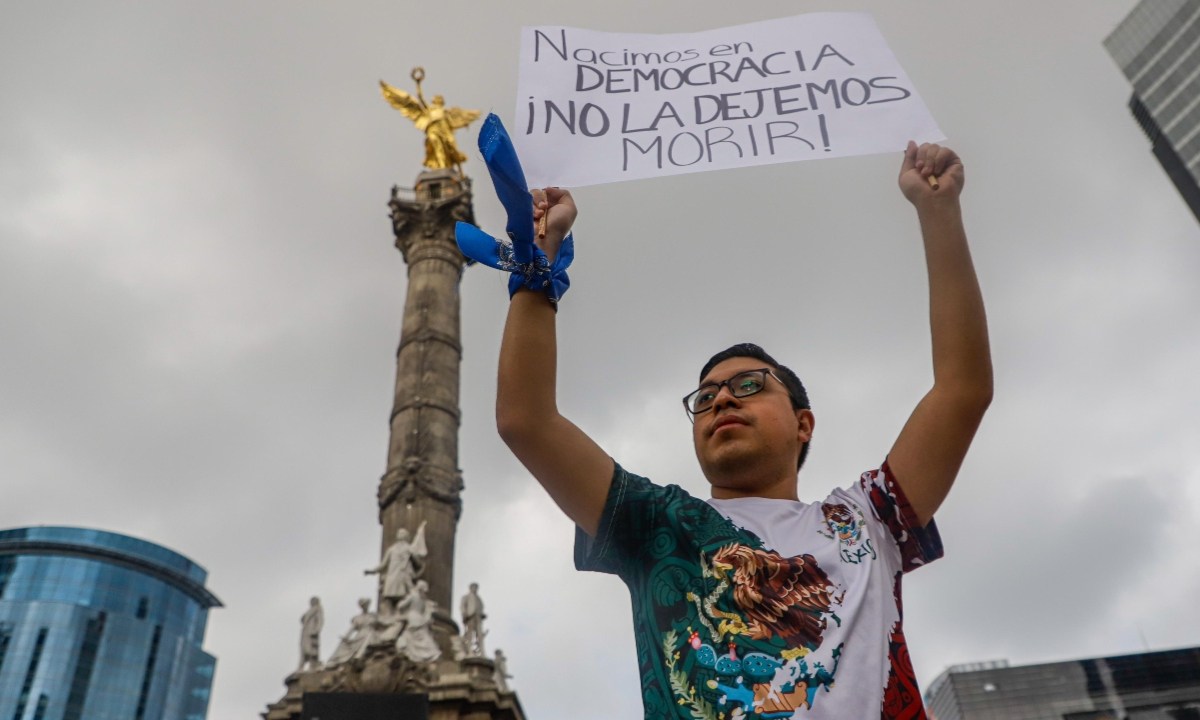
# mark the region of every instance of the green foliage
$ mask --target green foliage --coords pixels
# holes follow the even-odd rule
[[[676,667],[679,657],[679,651],[676,646],[678,639],[677,631],[671,630],[664,634],[663,645],[664,655],[671,687],[679,705],[688,707],[692,720],[719,720],[715,710],[711,703],[698,696],[694,688],[688,686],[686,673]]]

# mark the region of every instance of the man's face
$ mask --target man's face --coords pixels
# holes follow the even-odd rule
[[[704,474],[713,485],[743,491],[753,491],[755,483],[766,477],[795,477],[797,459],[801,445],[811,438],[812,416],[810,411],[793,409],[790,397],[785,387],[774,377],[768,377],[762,392],[742,398],[734,398],[728,387],[721,387],[711,409],[694,417],[693,437],[696,454]],[[766,367],[764,361],[749,357],[734,357],[715,365],[702,380],[700,385],[725,381],[741,372]]]

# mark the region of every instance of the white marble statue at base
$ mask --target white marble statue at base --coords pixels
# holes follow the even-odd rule
[[[408,596],[416,580],[423,572],[427,549],[425,539],[425,524],[423,521],[411,541],[408,529],[400,528],[397,532],[395,541],[386,549],[379,565],[363,572],[380,576],[380,614],[387,617],[396,613],[396,605]]]
[[[310,606],[301,618],[302,630],[300,642],[301,658],[298,671],[304,671],[310,669],[320,669],[319,650],[320,634],[323,628],[323,611],[319,598],[314,596],[310,601]]]
[[[360,613],[351,619],[351,629],[347,634],[341,637],[339,645],[325,663],[324,667],[329,670],[344,664],[357,657],[362,657],[365,653],[368,646],[375,641],[375,629],[377,618],[376,614],[369,611],[370,601],[367,597],[359,600]]]
[[[486,633],[483,629],[483,622],[486,617],[482,600],[478,595],[478,583],[470,583],[469,591],[461,600],[461,610],[463,622],[462,640],[465,653],[470,657],[482,657],[486,655],[484,647],[484,638]]]
[[[403,629],[397,638],[395,645],[396,651],[414,662],[421,663],[431,662],[438,659],[441,654],[432,630],[433,615],[436,603],[427,597],[428,584],[422,579],[415,583],[410,593],[396,607],[397,613],[404,623]]]
[[[506,658],[502,650],[498,649],[495,652],[493,678],[496,685],[500,692],[509,692],[507,680],[514,676],[508,674]]]

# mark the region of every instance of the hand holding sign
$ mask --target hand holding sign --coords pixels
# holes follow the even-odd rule
[[[537,241],[538,231],[535,226],[534,199],[528,187],[522,167],[507,131],[496,114],[488,114],[479,135],[479,147],[500,200],[507,213],[507,239],[497,239],[469,223],[457,222],[455,228],[456,241],[461,252],[469,259],[511,273],[509,284],[510,297],[522,289],[545,293],[551,304],[556,304],[570,285],[566,270],[573,260],[573,239],[568,232],[564,238],[556,230],[567,231],[574,218],[574,204],[560,195],[540,209],[543,214],[552,209],[558,211],[544,216],[554,221],[555,235],[541,239],[554,248],[554,256],[549,258]]]
[[[578,213],[578,209],[570,192],[561,188],[552,187],[541,190],[531,190],[534,201],[534,217],[538,230],[535,242],[552,263],[555,258],[563,239],[569,233]]]
[[[957,199],[962,189],[965,179],[963,164],[955,152],[949,148],[935,144],[929,143],[919,146],[911,140],[906,148],[899,178],[899,185],[906,198],[915,205],[935,195],[947,199]]]

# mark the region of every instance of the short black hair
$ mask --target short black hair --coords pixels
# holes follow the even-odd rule
[[[699,378],[701,382],[713,367],[726,360],[738,357],[751,357],[762,361],[774,369],[789,395],[794,409],[812,409],[805,387],[794,371],[778,362],[761,347],[753,343],[738,343],[713,355],[702,368]],[[811,441],[805,443],[799,454],[797,472],[801,468],[808,454]]]

